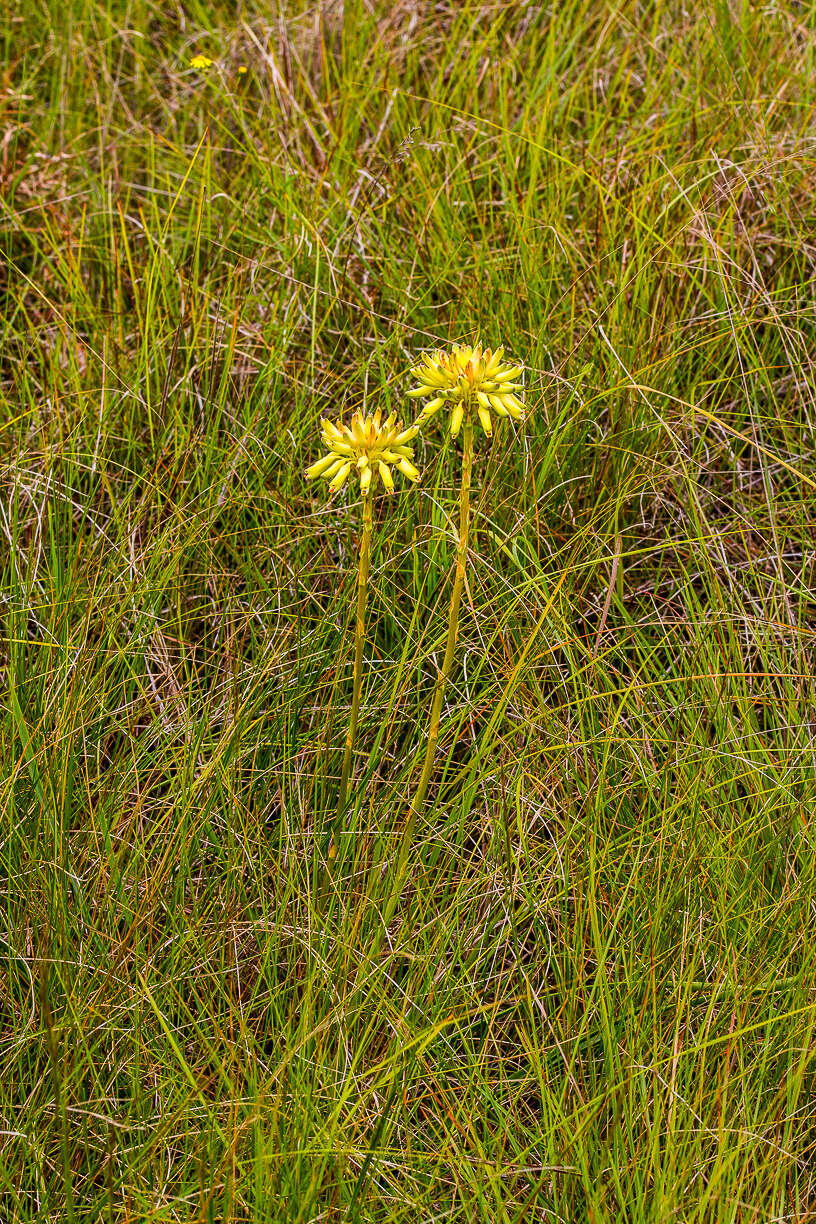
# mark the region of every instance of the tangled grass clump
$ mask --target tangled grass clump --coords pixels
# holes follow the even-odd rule
[[[0,1208],[2,1223],[210,1220],[231,1224],[524,1224],[528,1222],[803,1224],[816,1220],[816,993],[813,676],[816,672],[816,375],[813,19],[805,4],[407,3],[150,4],[121,0],[11,0],[5,7],[0,245]]]

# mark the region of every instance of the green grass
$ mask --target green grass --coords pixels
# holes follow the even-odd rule
[[[0,1215],[3,1221],[149,1221],[766,1224],[816,1220],[816,1035],[814,653],[816,614],[814,9],[807,4],[427,2],[313,4],[13,0],[0,18],[5,56],[0,85],[0,692]],[[475,456],[471,571],[436,769],[400,903],[383,929],[446,628],[459,452],[437,429],[417,446],[423,485],[377,502],[364,699],[338,889],[321,904],[316,880],[336,800],[351,685],[351,624],[359,508],[347,493],[331,504],[302,475],[319,450],[319,415],[367,404],[410,411],[405,371],[421,348],[477,336],[527,361],[529,421],[523,433],[505,422]],[[218,61],[206,75],[186,67],[197,51]]]

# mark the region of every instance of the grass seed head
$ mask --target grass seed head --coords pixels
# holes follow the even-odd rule
[[[339,418],[335,423],[327,419],[322,419],[322,439],[328,453],[305,470],[308,480],[322,477],[328,481],[330,492],[337,492],[351,475],[358,476],[361,494],[373,492],[379,479],[388,494],[394,491],[393,467],[411,482],[419,481],[420,473],[413,463],[413,450],[410,444],[419,432],[417,425],[405,429],[393,413],[383,423],[379,409],[371,417],[358,412],[352,416],[350,425],[345,425]]]
[[[446,404],[450,410],[450,433],[455,437],[458,433],[468,406],[475,406],[483,429],[489,437],[492,433],[491,411],[521,421],[524,417],[524,404],[516,393],[523,391],[522,384],[516,380],[522,375],[523,366],[501,361],[505,351],[501,346],[494,351],[478,343],[474,346],[456,345],[449,351],[440,349],[423,355],[420,363],[411,369],[411,375],[420,383],[407,394],[417,398],[432,397],[424,406],[418,419],[420,424],[428,420]]]

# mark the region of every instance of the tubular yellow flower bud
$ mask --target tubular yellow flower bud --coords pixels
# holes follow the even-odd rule
[[[323,477],[330,481],[329,490],[336,493],[342,486],[352,471],[358,476],[363,497],[373,492],[378,478],[389,493],[395,489],[390,467],[395,466],[411,481],[419,480],[419,472],[413,464],[413,450],[410,444],[420,431],[415,424],[404,429],[395,414],[390,414],[383,423],[381,412],[377,411],[370,417],[358,412],[353,415],[349,425],[324,419],[321,424],[322,440],[328,452],[305,470],[308,479]]]
[[[394,484],[392,475],[387,463],[380,461],[379,464],[379,474],[382,481],[383,485],[387,492],[392,493],[394,490]]]
[[[492,435],[492,423],[489,411],[480,404],[477,407],[479,419],[482,425],[483,430],[488,437]]]
[[[444,405],[445,401],[444,397],[435,397],[424,406],[421,412],[420,419],[427,420],[434,414]]]
[[[323,456],[318,460],[306,469],[306,475],[308,479],[313,479],[327,472],[328,469],[336,464],[337,460],[333,452]]]
[[[345,482],[352,466],[350,462],[345,462],[340,468],[328,486],[332,492],[338,491]]]

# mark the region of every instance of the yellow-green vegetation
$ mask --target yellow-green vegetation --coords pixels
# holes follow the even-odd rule
[[[816,1219],[813,647],[816,619],[814,11],[805,4],[436,2],[241,3],[10,0],[0,14],[5,66],[0,81],[0,896],[0,1218],[5,1222],[191,1221],[495,1224],[765,1224]],[[412,449],[419,485],[353,463],[336,495],[303,471],[320,460],[319,425],[379,411],[408,423],[429,405]],[[476,345],[503,346],[507,379],[458,397],[434,359]],[[410,806],[423,772],[458,580],[457,631],[423,803]],[[364,507],[371,518],[363,652],[354,664]],[[343,819],[337,821],[344,751],[357,695]],[[328,832],[339,841],[331,888],[321,888]],[[470,465],[467,528],[462,523],[463,462]]]

